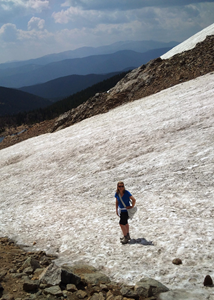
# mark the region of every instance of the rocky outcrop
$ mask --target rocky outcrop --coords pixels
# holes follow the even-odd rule
[[[144,278],[137,282],[135,286],[135,291],[137,294],[138,295],[145,298],[148,297],[155,296],[163,292],[166,292],[170,290],[165,286],[159,282],[151,278]]]
[[[81,105],[62,115],[57,119],[51,131],[54,132],[97,114],[108,112],[109,110],[129,101],[133,101],[150,95],[175,85],[195,78],[208,73],[214,70],[214,60],[213,56],[214,46],[214,36],[209,36],[202,42],[197,44],[195,48],[176,55],[167,60],[163,60],[160,58],[155,59],[127,74],[122,80],[118,82],[114,88],[105,93],[101,93],[97,94]]]
[[[23,290],[27,292],[34,292],[38,291],[39,285],[39,281],[37,280],[31,280],[28,278],[26,279],[25,280],[25,281],[23,285]]]
[[[48,286],[52,286],[59,285],[61,282],[61,268],[60,268],[53,263],[52,263],[40,274],[39,279],[41,283],[46,285]]]
[[[21,270],[23,271],[27,269],[28,269],[32,270],[32,274],[37,268],[40,268],[40,265],[38,261],[32,257],[29,257],[25,262],[22,267]]]
[[[37,299],[43,300],[47,299],[51,300],[56,299],[69,299],[76,300],[80,299],[91,300],[121,300],[134,299],[138,300],[149,299],[155,300],[157,295],[162,292],[168,291],[168,288],[152,278],[144,278],[135,285],[124,285],[120,283],[111,282],[110,278],[95,268],[91,266],[83,264],[77,264],[73,266],[65,265],[59,267],[53,262],[54,256],[46,255],[43,251],[37,252],[26,252],[18,247],[13,242],[6,238],[0,238],[0,259],[4,258],[4,264],[0,264],[0,290],[1,300],[12,299],[20,300]],[[50,265],[45,267],[43,263],[50,260]],[[31,267],[31,274],[25,271]]]

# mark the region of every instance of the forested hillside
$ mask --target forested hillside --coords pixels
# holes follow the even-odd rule
[[[97,93],[99,93],[107,91],[111,88],[116,85],[116,83],[124,77],[128,73],[126,72],[119,74],[114,76],[108,79],[98,83],[84,90],[66,98],[62,100],[52,104],[45,108],[38,109],[28,112],[21,112],[15,115],[11,116],[4,116],[0,117],[0,132],[4,131],[6,127],[14,126],[18,126],[22,124],[28,124],[28,125],[43,121],[52,119],[69,110],[78,106],[86,101]],[[19,92],[24,94],[24,92],[19,91]]]
[[[18,90],[9,88],[1,87],[0,88],[0,116],[16,114],[20,112],[27,111],[25,112],[35,109],[39,108],[43,108],[51,104],[51,101],[48,100],[38,96],[34,95]]]

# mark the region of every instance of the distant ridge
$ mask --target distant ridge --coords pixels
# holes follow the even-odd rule
[[[18,90],[20,90],[42,97],[43,97],[55,102],[71,95],[87,88],[99,82],[109,78],[119,73],[115,72],[115,73],[101,74],[78,75],[71,75],[55,79],[42,84],[32,85],[34,86],[23,87]]]
[[[136,68],[154,58],[158,57],[170,49],[171,48],[162,48],[160,49],[156,49],[150,50],[144,53],[140,53],[130,50],[125,50],[121,51],[111,54],[95,55],[82,58],[68,59],[57,62],[53,62],[44,66],[32,65],[25,65],[23,71],[23,67],[19,67],[14,69],[10,69],[0,70],[0,85],[7,87],[18,88],[42,83],[61,77],[75,74],[76,75],[99,74],[105,74],[113,72],[120,72],[127,68],[133,67]]]
[[[164,48],[170,48],[175,47],[178,43],[174,41],[168,42],[168,43],[150,40],[146,40],[144,41],[121,41],[108,45],[97,47],[83,47],[58,53],[49,54],[38,58],[22,61],[4,63],[0,64],[0,69],[15,68],[26,65],[38,65],[40,66],[48,64],[52,62],[62,61],[63,60],[68,59],[81,58],[94,55],[111,54],[123,50],[130,50],[142,53],[146,52],[150,50]]]

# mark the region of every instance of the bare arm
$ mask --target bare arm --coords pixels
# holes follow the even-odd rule
[[[119,217],[118,210],[118,202],[116,197],[116,213]]]

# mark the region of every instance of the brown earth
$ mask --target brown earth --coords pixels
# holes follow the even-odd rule
[[[44,121],[40,123],[35,124],[32,126],[24,125],[14,128],[7,128],[6,131],[1,133],[1,136],[5,136],[5,138],[0,144],[0,150],[18,143],[20,142],[36,136],[50,132],[55,122],[54,118],[53,120],[50,120]],[[18,133],[25,129],[26,131],[20,134]]]
[[[35,252],[28,252],[22,249],[23,247],[17,245],[11,240],[6,237],[0,238],[0,300],[31,300],[35,299],[40,300],[47,300],[45,299],[54,300],[60,299],[67,300],[77,300],[81,299],[90,300],[145,300],[157,300],[157,297],[151,296],[153,297],[146,298],[136,295],[136,294],[129,298],[121,295],[121,288],[129,289],[131,292],[135,286],[125,286],[121,284],[112,282],[104,284],[91,284],[83,280],[79,285],[72,287],[73,292],[67,291],[64,296],[60,295],[56,296],[45,293],[45,284],[40,284],[38,288],[35,291],[31,290],[26,291],[26,283],[33,284],[36,280],[38,283],[39,276],[45,269],[48,266],[53,262],[56,256],[48,255],[43,251]],[[34,274],[29,275],[24,267],[30,258],[40,264],[40,269],[36,269]],[[83,268],[75,268],[75,273],[82,277],[81,274],[92,273],[94,272],[93,267],[88,266],[87,269]]]
[[[6,237],[2,237],[4,238],[0,238],[0,298],[1,296],[1,287],[3,287],[3,295],[11,295],[11,300],[14,296],[14,299],[28,299],[30,295],[23,290],[23,277],[14,277],[14,275],[20,272],[19,270],[27,258],[31,257],[36,259],[40,261],[42,257],[46,257],[50,261],[56,257],[49,255],[51,256],[47,256],[43,251],[37,252],[27,252],[17,245],[11,240]]]
[[[148,96],[175,85],[190,80],[208,73],[214,71],[214,35],[208,37],[202,42],[197,44],[196,47],[188,51],[175,55],[169,59],[163,60],[160,58],[153,60],[127,74],[116,86],[106,93],[97,94],[75,109],[72,110],[65,113],[58,118],[46,121],[30,126],[23,125],[18,128],[10,128],[1,135],[6,137],[0,144],[0,150],[27,139],[35,136],[56,131],[72,125],[85,119],[101,113],[105,113],[114,108],[124,103]],[[24,129],[26,129],[26,131],[20,134],[12,136],[11,135],[19,132]]]

